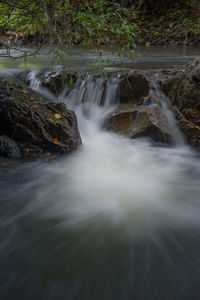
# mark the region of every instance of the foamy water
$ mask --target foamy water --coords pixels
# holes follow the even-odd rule
[[[73,101],[81,91],[77,84],[77,90],[63,98],[69,108],[75,108],[84,145],[76,153],[51,162],[42,162],[28,163],[15,169],[1,171],[2,184],[1,213],[0,217],[2,242],[0,246],[0,255],[2,259],[1,277],[2,283],[0,291],[5,299],[44,299],[117,300],[128,299],[147,300],[199,299],[200,262],[199,258],[200,244],[199,234],[200,224],[200,158],[188,146],[156,147],[146,139],[131,140],[102,130],[101,125],[104,119],[114,108],[112,98],[115,94],[115,88],[108,89],[104,107],[99,105],[98,91],[92,101]]]

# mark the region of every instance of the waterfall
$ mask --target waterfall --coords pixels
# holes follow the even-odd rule
[[[84,133],[83,127],[92,122],[91,126],[100,127],[107,116],[113,112],[119,103],[117,98],[116,91],[121,77],[114,73],[114,76],[110,76],[104,77],[99,74],[97,76],[85,73],[77,79],[73,87],[68,86],[64,87],[58,96],[56,96],[46,88],[42,84],[38,77],[37,72],[30,72],[28,76],[29,86],[51,101],[57,101],[64,102],[67,106],[67,108],[75,111],[78,117],[79,124],[81,124],[80,131]],[[185,140],[182,134],[178,128],[173,114],[170,108],[170,100],[164,95],[156,81],[151,79],[150,84],[151,88],[148,96],[151,101],[148,105],[144,102],[143,106],[144,110],[149,109],[155,121],[155,125],[159,127],[156,117],[157,108],[161,107],[165,115],[168,125],[172,129],[170,129],[173,134],[175,142],[181,145],[185,144]]]
[[[102,121],[117,107],[116,90],[119,78],[100,78],[87,74],[77,80],[73,88],[64,89],[58,97],[53,94],[51,100],[65,102],[68,108],[75,110],[77,116],[83,142],[83,147],[71,154],[52,161],[42,161],[28,162],[16,168],[0,169],[1,208],[0,213],[0,257],[2,258],[0,272],[1,283],[0,292],[2,299],[81,300],[143,300],[178,299],[185,300],[199,300],[200,259],[200,197],[200,164],[199,157],[186,145],[180,143],[169,147],[156,147],[146,139],[129,139],[102,129]],[[161,92],[155,88],[149,95],[154,101],[148,106],[162,106],[169,121],[175,128],[175,121]],[[46,90],[36,79],[38,74],[32,72],[31,86],[46,97]]]
[[[38,78],[38,74],[40,74],[36,71],[31,71],[28,75],[26,80],[29,84],[29,87],[34,90],[40,94],[46,99],[51,102],[55,102],[57,97],[47,88],[45,88],[42,84],[41,80]]]
[[[173,131],[176,143],[177,143],[180,145],[184,145],[185,143],[185,139],[182,133],[178,127],[174,116],[172,110],[170,109],[171,107],[169,98],[162,92],[159,85],[155,80],[151,80],[151,88],[149,94],[149,96],[152,100],[153,104],[158,105],[160,105],[164,111],[168,122],[170,125]]]

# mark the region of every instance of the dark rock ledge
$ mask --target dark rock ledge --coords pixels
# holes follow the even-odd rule
[[[22,157],[38,157],[43,155],[48,156],[55,156],[66,153],[70,153],[77,149],[81,143],[81,139],[78,128],[76,116],[74,112],[67,109],[64,103],[50,103],[40,97],[31,89],[21,84],[0,78],[0,156],[17,158]]]
[[[166,80],[161,83],[162,88],[165,93],[169,98],[171,102],[172,108],[177,120],[177,123],[179,127],[185,135],[187,139],[189,144],[196,149],[200,150],[200,56],[192,62],[183,67],[177,74]]]

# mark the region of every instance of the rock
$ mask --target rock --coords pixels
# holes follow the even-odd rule
[[[31,71],[29,70],[24,70],[26,71],[22,71],[16,74],[16,79],[22,82],[23,83],[28,83],[29,84],[28,76]]]
[[[157,105],[148,107],[149,106],[135,106],[126,104],[120,106],[104,123],[103,127],[108,130],[121,134],[130,138],[146,137],[150,137],[153,141],[161,143],[170,143],[174,137],[174,133],[168,122],[164,112],[161,107]]]
[[[0,137],[0,156],[1,156],[9,158],[21,158],[22,156],[21,151],[18,145],[15,141],[4,135],[3,135],[1,136]]]
[[[143,98],[148,96],[149,90],[149,84],[147,78],[142,74],[135,72],[130,72],[125,78],[121,80],[118,86],[117,90],[117,94],[120,103],[122,103],[141,104],[143,100]]]
[[[182,110],[182,115],[183,113],[184,117],[190,121],[192,121],[195,125],[200,126],[200,110],[196,110],[192,108],[188,108],[190,109],[186,109]]]
[[[178,110],[177,106],[173,106],[172,109],[176,117],[178,125],[181,130],[185,135],[187,138],[188,143],[193,147],[199,149],[200,151],[200,126],[196,125],[195,122],[199,124],[200,123],[200,119],[198,116],[198,119],[194,119],[194,123],[192,120],[191,115],[190,116],[191,111],[188,110],[184,113],[187,113],[185,115],[189,118],[187,118]]]
[[[41,81],[42,85],[50,90],[55,94],[58,95],[64,87],[68,86],[69,88],[76,82],[77,78],[77,73],[74,71],[67,70],[67,69],[61,66],[55,66],[50,70],[43,72],[38,73],[37,78],[38,79]]]
[[[74,152],[81,143],[81,138],[78,129],[76,117],[74,112],[67,109],[64,103],[50,103],[40,97],[32,90],[16,82],[14,83],[0,79],[0,135],[5,135],[17,142],[22,152],[23,156],[36,155],[36,156],[45,153],[57,154]]]
[[[162,87],[163,91],[167,94],[173,106],[173,109],[177,118],[179,127],[184,133],[189,143],[194,147],[200,148],[200,56],[197,59],[185,66],[185,68],[178,72],[176,75],[162,83]]]
[[[163,83],[163,89],[170,99],[173,105],[176,105],[180,111],[187,108],[195,108],[200,111],[200,58],[196,58],[191,64],[186,65],[186,67],[179,72],[174,76]]]
[[[19,73],[18,75],[17,73],[17,79],[18,79],[22,82],[28,84],[26,85],[30,85],[31,81],[33,78],[40,81],[42,87],[48,88],[50,91],[57,95],[59,95],[59,94],[64,87],[69,87],[69,91],[73,85],[76,81],[78,77],[77,73],[74,71],[67,70],[65,67],[61,66],[56,66],[52,68],[52,69],[39,72],[39,73],[35,74],[35,72],[31,72],[27,70]]]

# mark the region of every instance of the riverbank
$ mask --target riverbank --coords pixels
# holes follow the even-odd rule
[[[200,45],[200,8],[196,9],[191,7],[185,6],[179,3],[172,4],[167,11],[159,12],[159,13],[154,10],[140,10],[136,11],[136,23],[140,30],[136,37],[136,44],[141,45],[161,45],[182,46],[180,45],[189,46]]]
[[[182,46],[180,45],[189,46],[200,46],[200,4],[196,4],[194,8],[178,3],[174,4],[171,4],[169,8],[164,10],[159,11],[148,9],[133,9],[134,19],[133,16],[126,16],[128,22],[134,22],[138,29],[135,28],[136,35],[134,41],[136,45],[144,45],[148,46],[151,45]],[[28,32],[24,30],[17,33],[12,31],[0,33],[0,47],[10,46],[8,45],[17,46],[39,46],[37,45],[49,46],[49,43],[53,46],[53,44],[58,44],[58,40],[49,42],[49,37],[38,32]],[[106,39],[101,39],[101,46],[112,46],[116,46],[116,41],[112,34],[112,30],[106,34],[109,42],[106,42]],[[80,32],[80,40],[75,40],[71,39],[71,45],[82,45],[83,42],[91,39]],[[68,38],[62,39],[63,45],[67,44],[69,47],[69,41]],[[113,28],[117,25],[116,24],[112,24]]]

